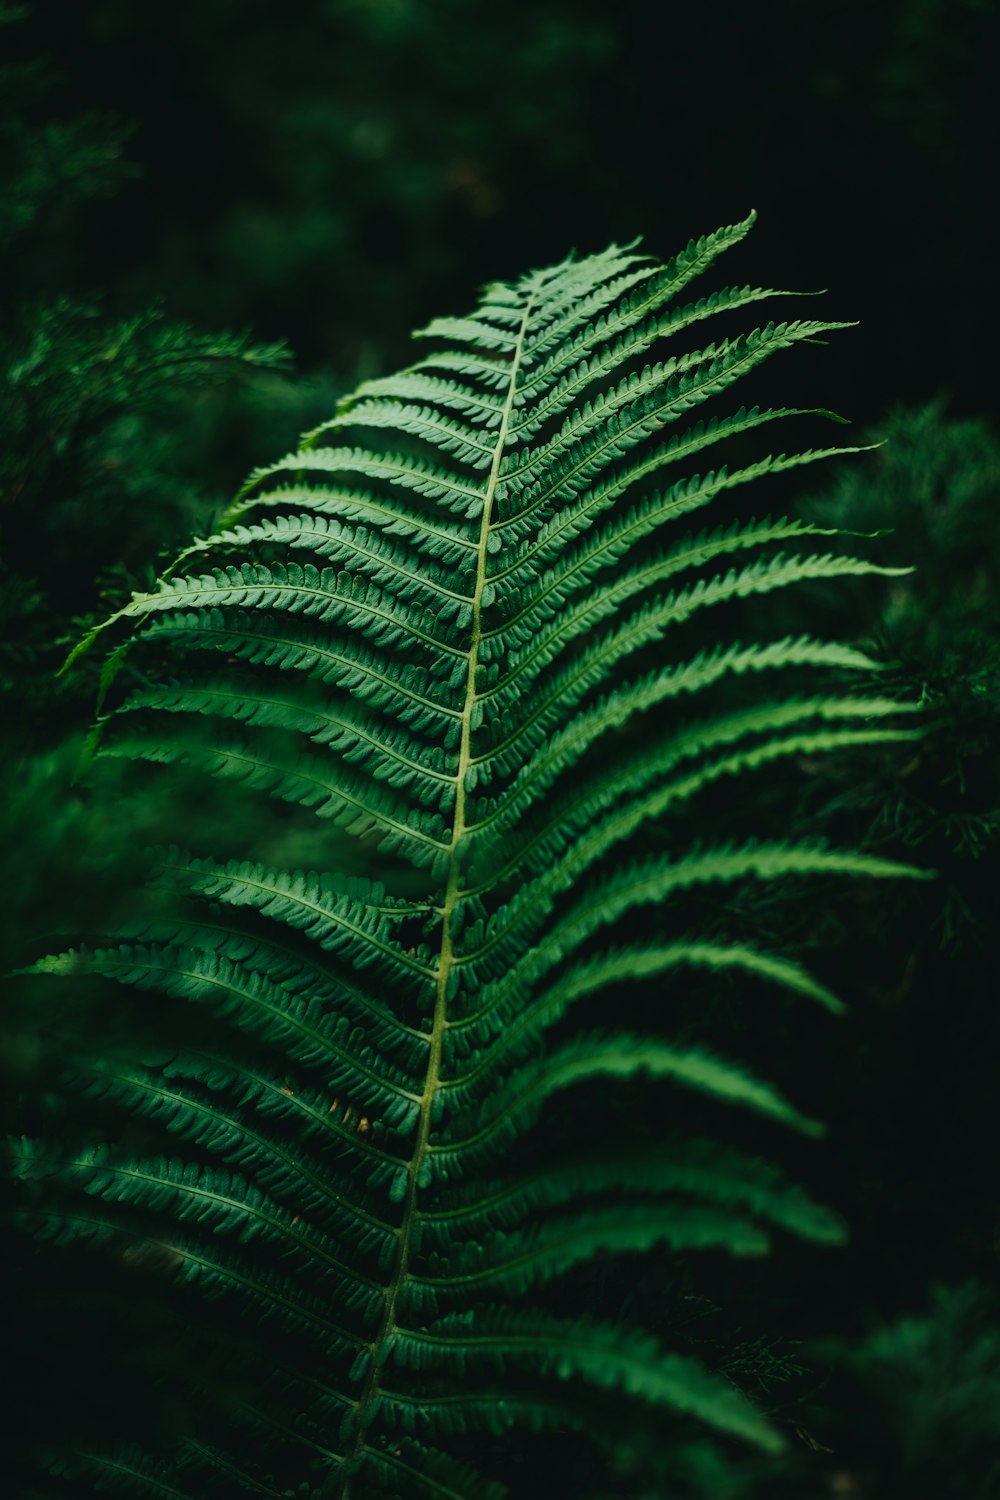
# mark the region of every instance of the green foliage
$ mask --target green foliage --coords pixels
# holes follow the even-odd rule
[[[862,1383],[888,1417],[888,1433],[897,1444],[903,1471],[897,1479],[898,1492],[914,1496],[939,1494],[945,1485],[959,1485],[964,1496],[993,1495],[1000,1480],[1000,1460],[986,1458],[989,1441],[996,1433],[996,1415],[1000,1401],[1000,1338],[995,1297],[981,1286],[969,1285],[955,1289],[935,1288],[929,1314],[906,1318],[873,1333],[848,1357]]]
[[[168,287],[185,316],[204,326],[250,326],[289,338],[306,369],[322,361],[348,380],[402,363],[404,330],[454,299],[453,291],[524,263],[643,232],[655,243],[669,243],[677,225],[715,222],[726,201],[755,202],[773,238],[747,249],[748,279],[775,274],[835,286],[863,327],[858,357],[837,349],[822,366],[800,362],[796,389],[851,390],[851,415],[873,421],[892,399],[921,400],[943,371],[962,400],[979,403],[992,382],[993,306],[981,294],[997,256],[975,205],[992,172],[991,62],[997,51],[997,8],[988,0],[898,0],[875,8],[864,0],[773,0],[763,15],[706,5],[672,9],[667,63],[662,8],[648,0],[618,11],[601,0],[561,0],[493,6],[446,0],[251,0],[236,26],[232,0],[173,7],[168,24],[120,0],[36,0],[33,33],[62,69],[81,109],[97,102],[137,125],[134,150],[145,175],[115,211],[110,274],[139,304]],[[930,322],[897,314],[929,299],[950,305],[951,317]],[[900,254],[898,226],[913,219],[921,226]],[[878,353],[891,345],[897,357],[890,378]],[[673,146],[683,121],[698,127]]]
[[[39,663],[53,663],[57,646],[68,638],[67,603],[79,619],[95,602],[86,584],[103,566],[89,521],[97,505],[111,527],[136,533],[135,516],[148,506],[155,489],[158,518],[168,535],[205,512],[205,499],[198,486],[172,475],[158,486],[167,471],[162,434],[166,412],[194,387],[198,393],[235,369],[281,371],[288,361],[283,349],[261,346],[242,336],[208,336],[165,318],[159,309],[113,323],[89,305],[62,299],[52,305],[25,308],[20,326],[11,331],[5,354],[5,443],[0,473],[5,512],[5,565],[14,584],[5,591],[2,621],[4,688],[26,703],[35,696]],[[120,559],[134,569],[150,558],[152,538]],[[104,571],[104,597],[121,590],[121,581]],[[57,585],[66,574],[73,578],[69,600]],[[46,565],[43,575],[30,573],[43,559]],[[151,430],[150,412],[160,431]]]
[[[238,334],[207,334],[166,315],[161,305],[118,317],[90,289],[84,290],[71,253],[88,200],[113,195],[136,170],[123,155],[128,132],[110,117],[92,111],[65,119],[50,115],[57,83],[37,61],[11,61],[1,70],[0,155],[5,181],[0,221],[0,268],[9,295],[0,324],[0,525],[1,531],[0,686],[19,710],[22,746],[48,751],[72,723],[74,709],[94,687],[86,678],[56,705],[45,679],[79,629],[145,578],[149,583],[156,551],[186,535],[212,511],[211,489],[198,465],[231,413],[211,392],[237,374],[275,377],[288,367],[287,351]],[[21,22],[28,13],[7,8],[0,22]],[[177,450],[195,450],[190,468],[177,464]],[[108,534],[115,534],[114,563],[109,565]],[[199,412],[212,436],[197,429]]]
[[[851,1398],[844,1402],[844,1437],[839,1450],[839,1468],[853,1478],[855,1491],[864,1496],[898,1495],[908,1500],[928,1500],[946,1493],[981,1500],[996,1494],[1000,1478],[1000,1465],[996,1453],[996,1416],[1000,1400],[1000,1323],[995,1292],[976,1282],[932,1289],[927,1312],[906,1316],[877,1328],[851,1347],[841,1340],[826,1347],[826,1357],[854,1379]]]
[[[887,1344],[901,1315],[926,1302],[929,1283],[961,1285],[976,1275],[987,1289],[995,1283],[998,1206],[995,1184],[983,1167],[981,1143],[991,1141],[996,1049],[996,916],[1000,734],[996,669],[1000,619],[990,576],[1000,495],[1000,443],[988,421],[954,415],[941,398],[917,408],[896,410],[868,434],[879,445],[864,466],[839,465],[828,484],[796,507],[808,521],[850,533],[869,526],[884,532],[865,547],[870,556],[914,562],[914,571],[880,590],[868,580],[847,581],[816,604],[816,615],[835,633],[857,632],[861,646],[880,662],[882,691],[924,705],[921,742],[806,762],[794,788],[769,786],[754,815],[774,815],[798,794],[791,822],[801,831],[935,868],[939,878],[919,885],[879,882],[819,912],[808,891],[792,885],[745,891],[719,921],[738,920],[804,963],[821,963],[824,980],[851,1005],[847,1023],[836,1029],[815,1080],[837,1148],[828,1191],[851,1226],[850,1266],[809,1303],[814,1326],[804,1357],[813,1374],[802,1382],[793,1408],[786,1388],[776,1399],[807,1435],[751,1493],[794,1500],[840,1491],[873,1498],[991,1492],[994,1445],[980,1426],[959,1420],[981,1378],[983,1405],[996,1404],[977,1349],[995,1322],[989,1298],[940,1296],[929,1319],[917,1319],[934,1353],[884,1362],[868,1329],[885,1323]],[[775,600],[775,627],[787,628],[793,616]],[[920,1462],[910,1446],[928,1434]],[[740,1010],[732,1003],[729,1023],[740,1028]],[[836,1358],[825,1334],[837,1330]]]
[[[90,111],[67,120],[44,118],[39,106],[51,92],[52,81],[41,62],[5,61],[0,69],[4,113],[0,118],[0,157],[6,187],[0,207],[0,251],[5,253],[46,230],[65,227],[69,216],[86,199],[113,193],[134,170],[124,159],[123,147],[129,132],[108,115]],[[9,37],[8,27],[16,27],[30,15],[28,6],[0,5],[0,34]],[[20,274],[30,278],[33,267],[24,263]]]
[[[142,1041],[73,1056],[66,1081],[103,1127],[64,1154],[26,1138],[14,1151],[26,1218],[56,1248],[87,1243],[173,1285],[180,1299],[188,1376],[204,1387],[200,1412],[143,1454],[96,1432],[55,1462],[77,1496],[95,1487],[136,1494],[499,1495],[510,1468],[488,1435],[591,1427],[597,1409],[615,1426],[695,1419],[773,1452],[782,1440],[731,1382],[666,1344],[648,1323],[603,1319],[583,1293],[587,1268],[698,1251],[759,1256],[778,1227],[823,1244],[839,1240],[840,1223],[770,1165],[724,1143],[726,1108],[813,1135],[820,1127],[774,1085],[672,1019],[692,981],[721,972],[837,1010],[830,991],[781,953],[698,934],[698,891],[845,874],[867,879],[914,873],[892,860],[785,838],[689,842],[677,817],[707,792],[766,765],[919,736],[897,699],[844,686],[874,664],[857,650],[805,636],[735,640],[726,609],[796,584],[903,571],[822,550],[826,530],[797,520],[748,520],[725,506],[749,481],[852,448],[807,450],[692,472],[689,461],[799,412],[786,407],[697,411],[774,353],[842,325],[808,318],[693,347],[680,336],[704,320],[777,294],[743,286],[685,302],[680,293],[749,229],[750,220],[693,243],[665,266],[619,248],[488,288],[470,317],[438,319],[422,332],[431,350],[404,373],[364,384],[287,459],[254,473],[221,525],[108,622],[130,630],[106,662],[97,758],[192,768],[312,813],[381,861],[381,877],[270,868],[257,859],[167,851],[143,913],[34,966],[32,971],[125,985]],[[637,1142],[621,1131],[622,1084],[656,1099],[660,1120]],[[686,631],[713,610],[717,644],[707,651]],[[240,1357],[240,1324],[267,1337],[267,1353]],[[713,501],[720,521],[707,531],[676,529]],[[726,686],[749,690],[729,707]]]
[[[825,493],[803,501],[803,512],[813,523],[850,531],[866,524],[886,534],[873,545],[873,556],[904,556],[915,568],[878,597],[863,581],[846,587],[838,609],[848,605],[866,628],[866,647],[882,662],[889,691],[924,703],[927,733],[916,755],[870,761],[869,773],[837,778],[823,818],[851,816],[868,844],[909,849],[940,871],[942,881],[922,894],[933,935],[953,954],[984,946],[994,929],[993,882],[982,874],[997,854],[1000,817],[1000,609],[992,582],[990,562],[1000,487],[1000,443],[985,420],[950,417],[941,398],[918,408],[896,411],[872,432],[879,444],[865,481],[845,470]],[[826,785],[820,777],[813,796],[813,817]]]

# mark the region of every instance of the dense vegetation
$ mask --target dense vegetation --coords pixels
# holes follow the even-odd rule
[[[687,914],[711,944],[747,939],[810,971],[849,1007],[839,1021],[766,1002],[741,979],[692,985],[684,1025],[829,1124],[826,1140],[795,1146],[747,1131],[738,1148],[780,1159],[850,1230],[846,1246],[825,1250],[784,1238],[765,1260],[658,1252],[574,1273],[563,1313],[584,1302],[611,1327],[643,1327],[733,1384],[788,1441],[782,1456],[754,1456],[678,1421],[665,1440],[602,1410],[606,1473],[582,1439],[489,1437],[486,1466],[518,1492],[655,1496],[993,1495],[999,1486],[993,1429],[1000,1360],[996,1284],[997,1198],[975,1146],[990,1137],[998,782],[996,554],[1000,448],[989,422],[989,307],[979,308],[994,251],[971,215],[988,135],[975,112],[995,19],[993,6],[773,7],[752,25],[726,14],[722,46],[709,49],[710,7],[677,32],[668,98],[644,6],[634,30],[595,4],[488,11],[445,3],[306,4],[291,19],[274,5],[204,4],[154,28],[130,6],[5,7],[4,209],[3,669],[11,733],[5,760],[5,969],[138,920],[133,895],[150,846],[176,840],[180,807],[202,850],[265,863],[365,874],[364,862],[285,816],[175,768],[122,794],[121,769],[100,763],[76,778],[99,687],[100,651],[53,679],[71,643],[151,581],[192,532],[209,533],[250,466],[289,448],[353,387],[402,363],[405,330],[437,311],[461,311],[478,284],[640,231],[658,254],[752,201],[762,213],[735,278],[833,289],[831,318],[862,316],[862,329],[797,351],[794,382],[764,370],[750,400],[833,406],[860,420],[848,444],[885,443],[824,481],[818,470],[778,477],[763,510],[854,534],[823,548],[915,570],[751,599],[726,618],[742,640],[813,636],[849,641],[878,665],[877,694],[923,705],[921,740],[799,758],[795,772],[718,785],[676,831],[706,844],[770,833],[935,869],[935,881],[859,881],[853,893],[791,880],[700,892]],[[153,1267],[37,1246],[20,1221],[8,1231],[15,1393],[6,1410],[14,1493],[79,1494],[78,1479],[45,1472],[38,1456],[77,1448],[115,1424],[143,1452],[191,1436],[190,1308]],[[172,1045],[120,989],[78,972],[71,986],[28,977],[11,986],[2,1022],[9,1131],[81,1148],[104,1107],[82,1108],[68,1079],[81,1056],[146,1046],[150,1066]],[[662,1103],[598,1093],[583,1105],[599,1137],[644,1143],[662,1124]],[[270,1344],[263,1329],[235,1354],[251,1364]],[[716,645],[714,628],[690,623],[694,649]],[[197,1373],[230,1394],[231,1366]],[[125,1143],[140,1154],[150,1143],[134,1124]]]

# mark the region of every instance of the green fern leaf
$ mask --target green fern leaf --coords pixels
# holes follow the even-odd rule
[[[843,684],[876,670],[859,650],[806,635],[747,639],[747,607],[771,591],[889,569],[813,548],[828,532],[793,518],[745,519],[732,508],[745,485],[854,448],[813,448],[692,472],[703,453],[805,412],[726,406],[729,388],[762,361],[844,323],[782,321],[700,346],[683,341],[704,322],[782,294],[736,286],[685,302],[684,289],[749,230],[751,219],[694,243],[667,265],[618,247],[490,288],[470,317],[436,319],[420,335],[438,346],[401,374],[366,382],[290,456],[254,473],[213,536],[199,540],[113,619],[97,756],[190,767],[326,820],[383,862],[380,882],[329,870],[284,870],[210,851],[158,855],[156,911],[34,965],[34,972],[102,978],[172,1018],[162,1049],[75,1057],[66,1082],[89,1107],[138,1129],[62,1156],[27,1140],[13,1150],[26,1221],[57,1243],[112,1247],[203,1297],[208,1325],[220,1309],[266,1331],[274,1352],[209,1422],[155,1455],[108,1443],[49,1459],[80,1495],[102,1491],[190,1500],[238,1494],[498,1500],[505,1490],[469,1435],[582,1426],[595,1396],[623,1411],[698,1420],[773,1452],[781,1440],[739,1391],[642,1327],[620,1327],[548,1304],[549,1289],[598,1256],[765,1252],[775,1228],[834,1244],[842,1226],[770,1165],[678,1127],[688,1099],[724,1122],[738,1110],[815,1135],[807,1098],[793,1100],[741,1063],[673,1031],[673,1003],[694,972],[770,987],[836,1012],[839,1000],[789,957],[692,929],[687,893],[755,881],[893,878],[915,872],[859,852],[772,839],[693,843],[684,830],[704,790],[775,764],[916,735],[905,704]],[[672,1101],[676,1122],[645,1143],[553,1141],[549,1126],[583,1089],[613,1096],[624,1084]],[[647,1028],[614,1023],[625,996],[641,999]],[[710,528],[685,534],[679,523],[714,503],[723,512]]]

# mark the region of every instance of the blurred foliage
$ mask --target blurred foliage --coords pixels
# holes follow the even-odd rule
[[[995,1292],[970,1282],[956,1288],[934,1288],[928,1313],[904,1318],[874,1331],[856,1346],[838,1352],[859,1386],[850,1442],[871,1479],[859,1487],[860,1494],[905,1496],[907,1500],[935,1500],[945,1494],[961,1495],[964,1500],[986,1500],[1000,1492],[1000,1457],[996,1451],[997,1414],[1000,1409],[1000,1310]]]
[[[289,338],[302,365],[366,373],[400,364],[408,330],[484,281],[642,234],[654,253],[756,206],[762,228],[746,259],[746,280],[833,286],[844,315],[862,319],[862,332],[815,379],[852,392],[851,415],[871,422],[894,400],[921,400],[941,370],[969,410],[990,382],[996,308],[983,296],[1000,249],[990,217],[976,209],[993,168],[991,91],[1000,20],[995,0],[779,0],[755,9],[717,0],[668,11],[645,0],[610,9],[602,0],[512,0],[502,7],[447,0],[213,0],[173,8],[168,22],[125,0],[36,0],[20,45],[27,56],[49,53],[65,109],[108,109],[133,126],[127,153],[143,173],[82,217],[72,252],[83,267],[99,263],[119,294],[138,307],[168,287],[173,311],[206,327],[252,325],[267,338]]]
[[[83,625],[152,579],[155,561],[221,509],[244,466],[247,428],[256,424],[264,440],[289,441],[314,411],[325,411],[332,396],[320,381],[297,391],[285,377],[291,358],[282,344],[263,344],[244,334],[209,334],[168,315],[159,303],[118,317],[92,285],[83,285],[73,254],[86,202],[118,192],[137,169],[122,157],[129,131],[108,114],[93,110],[55,121],[47,113],[63,105],[59,81],[37,58],[8,61],[0,71],[0,158],[5,184],[0,213],[0,273],[8,289],[21,287],[24,295],[5,304],[0,321],[0,686],[18,707],[20,745],[39,751],[86,722],[95,693],[92,670],[52,688],[51,676]],[[27,7],[0,10],[0,34],[22,30],[31,15]]]
[[[879,888],[835,909],[776,886],[716,915],[720,930],[753,927],[791,952],[825,951],[828,981],[853,1007],[832,1040],[757,1016],[735,992],[715,1000],[717,1025],[745,1052],[780,1049],[787,1086],[806,1075],[831,1144],[798,1174],[848,1217],[854,1244],[835,1263],[786,1246],[774,1262],[682,1286],[662,1310],[668,1327],[694,1296],[701,1313],[687,1335],[729,1351],[733,1379],[764,1394],[790,1438],[785,1460],[752,1463],[696,1440],[646,1452],[622,1443],[614,1500],[913,1500],[996,1495],[998,1193],[975,1148],[994,1139],[996,896],[1000,883],[1000,441],[985,419],[994,386],[996,232],[983,213],[999,11],[995,0],[779,1],[761,10],[708,3],[671,16],[671,44],[661,42],[661,7],[566,0],[485,8],[457,0],[206,0],[162,14],[118,0],[0,5],[0,266],[6,294],[0,316],[0,676],[5,698],[3,898],[5,970],[58,927],[75,934],[130,897],[128,852],[170,837],[170,799],[196,797],[206,827],[249,838],[237,803],[169,778],[142,804],[104,780],[73,781],[95,696],[98,654],[69,679],[52,676],[80,629],[152,579],[158,559],[193,531],[205,531],[246,472],[324,418],[355,380],[406,359],[405,333],[430,313],[463,306],[477,282],[641,232],[654,251],[756,205],[763,225],[742,272],[749,282],[778,261],[784,284],[829,283],[839,312],[864,320],[822,377],[867,424],[896,399],[909,402],[873,428],[880,447],[794,509],[873,538],[869,556],[916,567],[909,579],[815,598],[815,632],[858,638],[886,664],[879,685],[925,702],[929,734],[918,750],[801,768],[800,829],[919,860],[940,872],[934,884]],[[83,1427],[99,1399],[126,1401],[131,1358],[155,1360],[169,1318],[146,1287],[134,1302],[151,1347],[127,1357],[130,1330],[101,1323],[113,1297],[83,1270],[54,1321],[48,1263],[14,1246],[19,1305],[10,1359],[22,1371],[21,1400],[5,1414],[15,1435],[47,1413],[53,1349]],[[82,989],[56,1014],[25,986],[6,999],[0,1035],[6,1095],[58,1108],[50,1080],[77,1027],[116,1027]],[[279,815],[256,847],[277,851],[285,834]],[[762,775],[757,816],[783,792]],[[767,603],[774,636],[790,628],[779,601]],[[585,1443],[573,1492],[589,1496]],[[82,1352],[107,1339],[97,1374]],[[946,383],[958,414],[927,394]],[[305,376],[289,379],[286,337]],[[805,361],[801,402],[817,394]]]
[[[1000,1408],[1000,1305],[994,1288],[972,1281],[948,1287],[935,1285],[921,1303],[925,1309],[876,1325],[855,1341],[827,1340],[820,1351],[834,1373],[817,1416],[833,1434],[834,1449],[825,1460],[825,1486],[798,1490],[803,1500],[820,1500],[821,1495],[853,1497],[859,1500],[936,1500],[945,1495],[970,1500],[990,1500],[1000,1492],[1000,1461],[996,1452],[997,1412]]]
[[[997,1247],[1000,1243],[1000,1196],[978,1148],[992,1138],[998,1032],[995,1006],[996,902],[1000,879],[1000,601],[995,585],[1000,552],[1000,439],[988,421],[951,416],[943,397],[894,411],[868,435],[881,447],[796,506],[808,519],[849,531],[876,531],[869,555],[914,566],[887,589],[859,585],[815,598],[816,620],[833,634],[854,634],[881,664],[880,687],[924,704],[926,733],[918,747],[801,766],[798,826],[873,851],[906,858],[938,872],[935,881],[903,889],[888,885],[830,909],[792,887],[753,893],[743,909],[719,911],[719,924],[747,923],[810,959],[852,1010],[816,1058],[798,1048],[789,1059],[789,1079],[806,1069],[832,1140],[824,1171],[831,1198],[852,1227],[852,1245],[817,1295],[798,1332],[839,1331],[838,1343],[807,1337],[802,1356],[807,1380],[778,1393],[777,1404],[800,1439],[787,1460],[748,1493],[801,1500],[840,1495],[866,1500],[996,1494]],[[921,1304],[930,1284],[946,1278],[958,1291],[935,1293],[926,1319],[904,1319],[873,1336],[865,1331]],[[760,796],[787,799],[789,789],[764,782]],[[731,1005],[726,1025],[754,1027]],[[970,1275],[982,1278],[980,1291],[960,1289]],[[774,604],[774,625],[785,630],[790,622]]]
[[[178,433],[170,431],[171,409],[193,389],[197,397],[233,368],[281,370],[285,352],[234,335],[206,336],[182,324],[167,323],[157,308],[121,322],[102,318],[96,306],[63,300],[30,308],[6,345],[3,375],[7,389],[0,476],[4,497],[3,565],[14,586],[5,592],[0,622],[5,643],[0,659],[4,687],[26,703],[44,683],[39,666],[55,666],[54,653],[66,650],[89,614],[104,613],[110,603],[151,578],[149,564],[165,544],[177,541],[205,518],[211,502],[195,472],[177,463]],[[108,537],[120,538],[110,563]]]
[[[6,255],[22,236],[49,232],[48,255],[58,255],[60,234],[67,230],[73,213],[85,199],[112,195],[136,169],[123,155],[130,129],[101,111],[89,110],[68,120],[51,118],[52,78],[38,58],[17,60],[13,52],[10,60],[0,62],[0,85],[4,102],[0,128],[0,156],[5,191],[0,206],[0,247]],[[6,43],[12,39],[11,28],[22,26],[32,17],[29,5],[0,4],[0,35]]]
[[[819,523],[849,529],[876,528],[886,533],[873,544],[873,555],[908,562],[914,571],[881,592],[855,588],[853,602],[858,620],[867,622],[868,644],[885,666],[891,686],[926,705],[929,733],[919,753],[896,767],[889,781],[881,776],[844,783],[829,806],[865,819],[863,834],[868,841],[896,840],[940,873],[940,885],[926,899],[934,905],[932,931],[950,953],[984,945],[995,931],[994,889],[983,877],[983,863],[1000,858],[1000,602],[994,581],[1000,556],[1000,443],[991,425],[983,419],[949,418],[943,397],[918,408],[895,411],[871,436],[883,445],[867,465],[844,472],[827,492],[802,506]]]

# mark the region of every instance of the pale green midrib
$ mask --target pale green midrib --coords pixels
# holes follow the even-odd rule
[[[377,415],[391,415],[396,421],[401,415],[406,419],[401,425],[401,430],[423,437],[428,430],[442,433],[446,438],[455,440],[456,445],[463,445],[477,452],[493,456],[492,445],[476,442],[474,434],[462,427],[459,420],[438,414],[432,406],[408,405],[394,411],[396,404],[391,398],[382,402],[383,411]],[[393,426],[391,421],[371,420],[372,408],[379,408],[379,398],[372,398],[367,402],[352,408],[344,416],[336,418],[329,424],[329,431],[356,426],[372,427],[378,429]],[[445,448],[442,444],[439,450],[447,454],[455,454],[458,448]],[[369,421],[365,420],[366,411]]]
[[[255,994],[250,987],[236,984],[195,968],[177,966],[151,960],[123,960],[120,966],[130,972],[161,973],[195,981],[220,990],[225,994],[247,1000],[259,1011],[274,1018],[327,1052],[329,1056],[349,1060],[352,1066],[374,1085],[396,1095],[415,1102],[420,1098],[399,1083],[354,1056],[336,1040],[301,1018],[293,1017],[277,1003],[270,1002]]]
[[[364,1286],[375,1289],[378,1284],[326,1250],[316,1236],[298,1231],[291,1218],[286,1222],[272,1212],[259,1208],[248,1202],[192,1183],[178,1183],[163,1174],[158,1175],[127,1164],[102,1164],[95,1170],[138,1182],[174,1188],[188,1197],[219,1205],[223,1210],[233,1210],[247,1219],[266,1225],[305,1249],[312,1256],[324,1261],[336,1271]],[[93,1168],[94,1164],[78,1157],[70,1162],[71,1167],[81,1169]]]
[[[289,1094],[276,1082],[253,1072],[249,1068],[231,1063],[226,1064],[237,1078],[248,1080],[259,1088],[262,1095],[269,1094],[276,1099],[280,1097],[282,1102],[291,1101],[291,1106],[309,1118],[314,1127],[318,1126],[336,1136],[340,1144],[349,1144],[352,1150],[371,1161],[396,1169],[401,1165],[399,1158],[359,1137],[354,1130],[349,1131],[332,1118],[328,1108],[319,1108],[301,1095]],[[190,1048],[186,1055],[204,1064],[210,1065],[218,1061],[217,1056]],[[395,1226],[382,1225],[395,1233]]]
[[[216,595],[251,593],[283,595],[291,593],[298,597],[310,597],[327,602],[333,607],[340,606],[360,609],[411,636],[423,645],[456,657],[465,655],[461,648],[453,646],[409,624],[408,619],[401,619],[364,601],[333,593],[324,588],[301,583],[273,581],[262,582],[228,581],[224,583],[193,583],[189,588],[177,587],[131,601],[104,623],[109,626],[119,619],[153,614],[160,603],[166,599],[165,609],[194,608],[199,597],[208,602]],[[306,612],[295,610],[288,613],[304,615],[307,620],[315,618]],[[232,607],[247,607],[236,603]]]
[[[136,693],[122,705],[121,712],[144,708],[161,709],[160,698],[210,698],[224,703],[251,704],[258,707],[283,709],[313,716],[321,726],[334,726],[347,732],[375,749],[405,769],[434,780],[449,783],[454,779],[449,773],[433,769],[399,751],[396,746],[359,726],[357,722],[341,718],[328,709],[322,709],[308,702],[299,703],[292,697],[267,696],[254,692],[232,692],[211,683],[205,686],[195,686],[188,692],[184,689],[155,689],[143,696],[142,691]],[[299,730],[318,745],[326,746],[328,742],[314,739],[317,730]],[[238,723],[254,724],[254,718],[234,719]],[[169,707],[162,711],[170,712]]]
[[[211,879],[226,878],[234,881],[238,879],[241,885],[281,898],[296,906],[314,911],[317,916],[377,949],[402,967],[422,976],[434,978],[434,971],[381,942],[371,933],[349,921],[339,913],[291,890],[282,890],[277,884],[256,878],[249,874],[227,875],[224,870],[203,870],[194,864],[178,862],[170,867],[182,874]]]
[[[316,526],[296,525],[295,537],[311,537],[341,545],[345,552],[370,559],[375,563],[446,598],[462,603],[471,603],[470,597],[448,588],[437,580],[405,567],[393,556],[385,556],[369,548],[364,547],[354,539],[335,534]],[[182,551],[160,577],[165,578],[171,576],[181,563],[189,557],[212,551],[224,544],[228,546],[242,545],[246,539],[238,537],[235,527],[230,531],[220,531],[191,545]],[[281,543],[289,538],[275,522],[254,522],[244,529],[258,533],[250,539]]]
[[[196,1098],[166,1087],[133,1072],[122,1071],[111,1075],[115,1080],[165,1103],[170,1103],[192,1115],[203,1115],[211,1126],[223,1128],[230,1123],[227,1117]],[[280,1159],[286,1164],[289,1173],[310,1184],[316,1191],[329,1197],[333,1195],[329,1182],[309,1167],[305,1161],[290,1154],[274,1141],[266,1138],[248,1124],[239,1121],[239,1134],[243,1139],[254,1142],[258,1153]],[[352,1219],[378,1232],[394,1234],[397,1226],[377,1217],[347,1200],[340,1200],[337,1205]]]
[[[418,1178],[429,1148],[432,1110],[437,1091],[447,1019],[447,990],[453,962],[452,917],[460,896],[461,846],[465,830],[465,778],[472,761],[471,740],[473,710],[477,699],[476,680],[481,634],[482,596],[487,581],[486,570],[492,510],[512,412],[526,333],[536,294],[534,290],[527,295],[518,336],[512,352],[508,390],[499,427],[481,517],[467,665],[466,690],[455,779],[456,787],[450,854],[441,919],[441,945],[436,977],[435,1004],[425,1085],[420,1106],[414,1151],[410,1163],[399,1233],[399,1250],[395,1271],[387,1289],[384,1317],[371,1349],[371,1363],[363,1393],[359,1399],[351,1447],[339,1476],[335,1500],[350,1500],[350,1466],[366,1441],[367,1413],[379,1389],[380,1352],[396,1331],[395,1310],[401,1288],[407,1280],[410,1244],[417,1217]]]
[[[421,1042],[429,1042],[430,1034],[418,1028],[405,1025],[389,1012],[383,1010],[372,1002],[371,998],[338,975],[334,985],[344,991],[359,1008],[383,1023],[391,1022],[401,1035],[411,1036]],[[247,934],[243,928],[220,921],[210,921],[207,917],[200,921],[176,922],[170,925],[176,933],[186,932],[190,940],[206,934],[215,934],[223,938],[235,938],[245,942]],[[282,942],[279,937],[269,937],[257,945],[257,951],[294,961],[305,972],[307,968],[316,972],[294,947]],[[137,933],[125,932],[122,936],[138,942],[158,940],[143,936],[141,930]]]
[[[373,495],[363,494],[346,487],[310,485],[300,483],[265,491],[258,495],[234,502],[218,522],[219,533],[242,522],[241,518],[259,507],[299,504],[310,505],[338,503],[351,506],[369,515],[408,525],[414,533],[420,532],[463,550],[475,551],[475,544],[457,534],[443,528],[433,526],[416,512],[411,514],[394,509]]]
[[[313,786],[346,804],[356,807],[362,815],[369,817],[389,834],[407,838],[440,849],[447,849],[447,845],[420,829],[364,802],[358,797],[348,793],[334,781],[327,781],[302,769],[284,768],[276,761],[268,761],[246,749],[187,740],[179,736],[163,737],[151,747],[152,751],[173,747],[182,752],[202,752],[207,756],[220,756],[233,763],[241,763],[266,771],[274,771],[284,780],[295,780]],[[128,747],[146,744],[144,740],[122,737],[110,747],[102,749],[101,754],[114,756],[118,745],[125,751],[121,758],[131,758]]]
[[[183,623],[173,626],[167,616],[161,616],[151,624],[148,635],[153,636],[160,630],[168,634],[209,636],[216,635],[243,640],[261,645],[307,649],[315,661],[326,660],[339,663],[373,681],[388,687],[392,692],[444,717],[459,718],[460,713],[408,687],[404,681],[394,680],[365,663],[346,654],[312,643],[306,644],[293,638],[261,633],[250,625],[241,629],[226,625],[221,626]],[[293,616],[292,619],[305,619],[309,624],[309,617]]]
[[[254,472],[249,478],[232,509],[260,482],[289,469],[334,473],[343,471],[360,473],[372,476],[382,474],[389,479],[406,475],[450,493],[461,495],[473,500],[482,500],[482,491],[455,482],[431,464],[422,469],[417,462],[408,463],[402,454],[374,454],[363,448],[356,447],[304,449],[288,455],[277,464]],[[331,454],[341,461],[334,465],[322,465],[297,462],[303,458],[314,459],[320,454]],[[416,493],[427,496],[429,491],[416,489]]]

